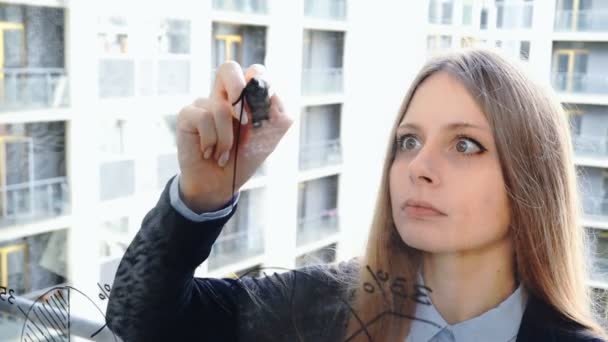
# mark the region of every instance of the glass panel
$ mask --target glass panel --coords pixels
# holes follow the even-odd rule
[[[311,30],[304,30],[303,47],[302,88],[303,95],[310,95],[334,93],[338,93],[342,92],[343,86],[343,79],[342,74],[344,47],[344,32],[338,32]]]
[[[239,200],[239,210],[237,210],[226,224],[212,248],[211,254],[208,259],[208,267],[210,271],[263,253],[264,248],[263,235],[263,225],[265,221],[263,204],[265,205],[263,189],[255,189],[241,192],[241,196]]]
[[[337,207],[338,175],[309,181],[302,183],[300,190],[303,193],[298,197],[301,201],[300,206],[301,211],[298,212],[298,221],[297,244],[299,246],[319,240],[338,232],[338,214]]]
[[[336,254],[337,244],[332,244],[297,257],[296,262],[296,268],[298,268],[310,265],[314,265],[331,263],[336,260]]]

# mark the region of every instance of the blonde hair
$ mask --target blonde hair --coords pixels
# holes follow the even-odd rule
[[[393,221],[388,184],[389,169],[395,156],[394,141],[397,127],[402,120],[414,93],[420,84],[431,75],[440,71],[446,72],[460,81],[477,101],[485,114],[494,135],[505,184],[511,205],[511,231],[514,247],[517,277],[527,291],[546,303],[565,318],[602,337],[606,337],[606,333],[594,317],[590,290],[587,285],[588,265],[588,244],[585,231],[580,222],[581,210],[568,121],[564,110],[550,88],[534,80],[523,72],[521,67],[494,51],[480,48],[467,48],[436,56],[425,64],[414,80],[402,103],[391,130],[375,209],[365,255],[360,261],[360,271],[357,279],[349,286],[357,292],[353,303],[357,318],[350,317],[346,333],[350,341],[403,341],[408,334],[411,320],[403,317],[413,317],[416,303],[386,291],[387,301],[378,290],[371,294],[360,290],[367,284],[374,284],[373,276],[363,268],[395,275],[403,275],[408,281],[416,279],[421,256],[419,251],[405,244],[397,232]]]

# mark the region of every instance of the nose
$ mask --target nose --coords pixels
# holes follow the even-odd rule
[[[434,156],[431,154],[434,153],[430,150],[430,146],[426,145],[428,146],[423,147],[410,162],[408,166],[408,174],[411,181],[414,184],[419,182],[424,183],[435,185],[435,186],[439,184],[439,176],[433,171],[437,169],[434,167],[435,163]]]

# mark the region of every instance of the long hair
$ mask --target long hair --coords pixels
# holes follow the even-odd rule
[[[351,341],[403,341],[408,334],[415,309],[415,302],[387,291],[364,291],[365,286],[377,283],[378,276],[399,275],[406,279],[406,286],[411,292],[411,282],[417,279],[417,271],[421,262],[421,251],[409,246],[400,238],[393,220],[389,187],[389,170],[395,157],[394,138],[415,91],[423,81],[436,72],[447,72],[462,83],[481,107],[494,135],[505,185],[511,206],[511,224],[510,231],[513,241],[517,277],[527,291],[546,303],[565,318],[602,337],[607,335],[595,317],[590,290],[586,284],[589,267],[589,242],[580,221],[582,210],[579,198],[569,124],[564,110],[551,88],[527,75],[518,64],[489,49],[469,48],[452,51],[429,59],[415,78],[400,107],[390,133],[377,200],[364,256],[359,260],[360,268],[357,280],[351,285],[356,292],[353,306],[358,317],[350,317],[346,332]]]

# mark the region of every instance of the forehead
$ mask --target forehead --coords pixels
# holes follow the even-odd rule
[[[409,104],[406,114],[402,119],[400,124],[412,122],[427,127],[442,126],[446,124],[456,122],[472,124],[489,130],[489,126],[485,114],[473,97],[462,83],[457,79],[446,72],[437,72],[429,77],[421,83],[415,92]]]

